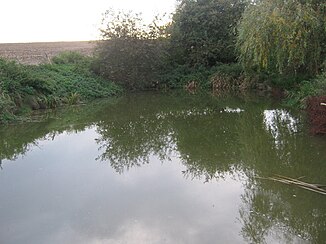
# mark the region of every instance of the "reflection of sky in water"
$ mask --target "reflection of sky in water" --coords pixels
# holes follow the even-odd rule
[[[267,176],[271,172],[280,172],[288,175],[295,169],[297,176],[307,172],[318,173],[325,154],[316,145],[324,145],[319,142],[312,147],[303,143],[307,140],[291,136],[298,131],[298,120],[284,110],[251,111],[249,106],[243,111],[240,106],[198,109],[190,108],[164,112],[158,109],[149,114],[137,113],[130,117],[112,118],[96,126],[82,127],[83,132],[54,132],[35,140],[28,144],[29,150],[24,157],[10,161],[4,159],[0,176],[0,243],[188,243],[253,243],[256,236],[267,243],[305,243],[297,233],[304,234],[307,223],[314,228],[307,232],[312,236],[324,226],[323,213],[324,208],[314,204],[315,196],[296,194],[294,199],[293,189],[266,182],[257,183],[251,176],[255,171]],[[279,160],[275,160],[274,153],[280,151],[274,145],[281,146],[286,141],[295,148],[287,150],[295,156],[297,148],[304,149],[291,161],[295,167],[289,168]],[[103,160],[97,160],[105,151],[114,158],[119,168],[114,168],[112,158],[106,156]],[[253,128],[261,128],[257,141],[250,138]],[[310,209],[321,211],[311,219]],[[297,202],[304,206],[296,212]],[[301,218],[304,212],[309,218]],[[318,169],[314,170],[314,160]],[[251,143],[256,146],[253,152]],[[309,170],[305,165],[309,161]],[[314,158],[317,152],[321,154]],[[251,234],[252,238],[245,239]],[[134,163],[139,159],[139,164]]]
[[[210,108],[199,109],[197,108],[193,108],[191,109],[178,111],[162,112],[157,113],[155,116],[158,119],[165,119],[168,117],[172,117],[176,118],[180,117],[199,116],[212,115],[214,112],[214,110]]]
[[[1,216],[0,243],[146,243],[210,243],[214,240],[218,240],[222,243],[239,243],[243,239],[239,235],[242,227],[237,220],[238,208],[241,201],[240,196],[243,191],[241,183],[227,176],[216,185],[216,182],[203,184],[201,180],[188,180],[183,177],[182,172],[185,168],[176,157],[162,164],[156,156],[150,156],[151,164],[133,168],[121,175],[117,173],[106,163],[95,160],[99,149],[94,141],[98,136],[94,127],[78,134],[61,134],[53,140],[39,141],[39,147],[32,150],[22,159],[18,159],[13,163],[4,159],[0,180],[0,204]]]
[[[239,113],[244,112],[244,110],[239,108],[234,108],[236,109],[228,107],[227,107],[222,111],[229,113]]]
[[[265,127],[266,130],[270,132],[273,137],[275,141],[276,148],[280,148],[284,143],[281,138],[281,132],[282,128],[286,128],[288,133],[289,134],[293,134],[297,132],[298,132],[298,125],[299,121],[298,119],[293,117],[288,111],[280,109],[277,109],[273,110],[265,110],[263,114],[264,116],[263,120]]]
[[[216,111],[216,110],[207,107],[202,109],[194,108],[191,109],[178,111],[164,112],[157,113],[155,117],[158,119],[164,119],[170,116],[171,117],[177,118],[180,117],[199,116],[211,115],[217,112]],[[218,112],[223,113],[223,112],[230,113],[239,113],[244,112],[244,110],[239,108],[235,108],[225,107]]]

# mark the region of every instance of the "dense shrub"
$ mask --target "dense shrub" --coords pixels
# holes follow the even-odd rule
[[[172,88],[182,88],[186,85],[193,81],[195,82],[198,87],[206,88],[210,87],[209,82],[209,76],[213,74],[213,70],[206,67],[200,67],[194,68],[187,65],[176,65],[168,70],[167,70],[163,73],[162,74],[160,78],[161,82],[167,86],[165,87]]]
[[[227,1],[221,0],[182,0],[178,6],[176,12],[173,17],[173,22],[170,29],[171,37],[171,54],[173,61],[179,64],[184,64],[197,67],[199,66],[210,67],[222,62],[223,63],[235,62],[236,57],[235,46],[236,37],[235,28],[244,10],[245,1],[239,0],[231,0]]]
[[[164,48],[167,42],[165,30],[165,26],[160,26],[158,17],[150,24],[145,27],[140,14],[129,12],[117,12],[110,10],[105,13],[104,24],[105,27],[101,30],[102,34],[102,40],[98,42],[98,46],[96,50],[96,58],[93,64],[93,70],[98,74],[105,78],[123,86],[128,89],[132,90],[137,89],[146,89],[158,85],[159,81],[159,75],[164,64],[166,52]]]
[[[77,64],[79,65],[87,63],[91,60],[91,57],[88,57],[81,54],[77,52],[72,52],[67,51],[69,52],[64,52],[52,58],[52,63],[57,64]]]
[[[308,98],[310,97],[319,96],[326,96],[326,72],[323,72],[323,73],[319,75],[315,78],[310,80],[304,81],[299,84],[297,88],[290,90],[288,96],[287,100],[287,104],[291,106],[295,106],[303,108],[306,107],[307,103],[306,103]]]
[[[235,89],[242,88],[240,89],[246,88],[250,79],[247,79],[244,75],[243,67],[239,64],[235,63],[228,64],[221,64],[211,67],[206,67],[202,66],[198,67],[191,67],[187,65],[179,65],[172,68],[161,77],[162,81],[166,85],[171,88],[182,88],[192,82],[195,82],[197,87],[208,89],[222,87],[226,89],[230,88]],[[221,86],[216,83],[223,82]]]
[[[247,89],[250,85],[250,83],[251,79],[247,79],[244,73],[242,66],[236,63],[232,63],[234,64],[223,64],[216,67],[216,71],[215,72],[210,78],[210,83],[211,81],[213,91],[216,92],[235,90],[242,90]]]

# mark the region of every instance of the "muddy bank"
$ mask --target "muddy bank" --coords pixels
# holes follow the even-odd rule
[[[321,96],[319,97],[312,97],[308,99],[307,104],[307,111],[311,128],[310,129],[311,133],[314,134],[326,134],[326,96]]]

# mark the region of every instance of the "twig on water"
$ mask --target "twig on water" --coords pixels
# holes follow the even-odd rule
[[[279,182],[290,185],[295,185],[301,188],[308,190],[325,195],[326,195],[326,189],[324,189],[326,186],[326,185],[316,184],[304,182],[298,179],[300,179],[304,177],[300,177],[296,179],[294,179],[289,177],[278,175],[273,176],[275,177],[257,177],[255,178],[261,179],[270,180],[274,181]]]

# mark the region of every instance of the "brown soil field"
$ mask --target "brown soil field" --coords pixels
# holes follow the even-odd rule
[[[50,42],[28,43],[0,43],[0,57],[6,58],[17,61],[24,64],[38,64],[45,63],[49,62],[52,57],[57,55],[62,52],[71,51],[75,51],[85,55],[92,55],[96,42],[92,41],[80,41],[76,42]]]

